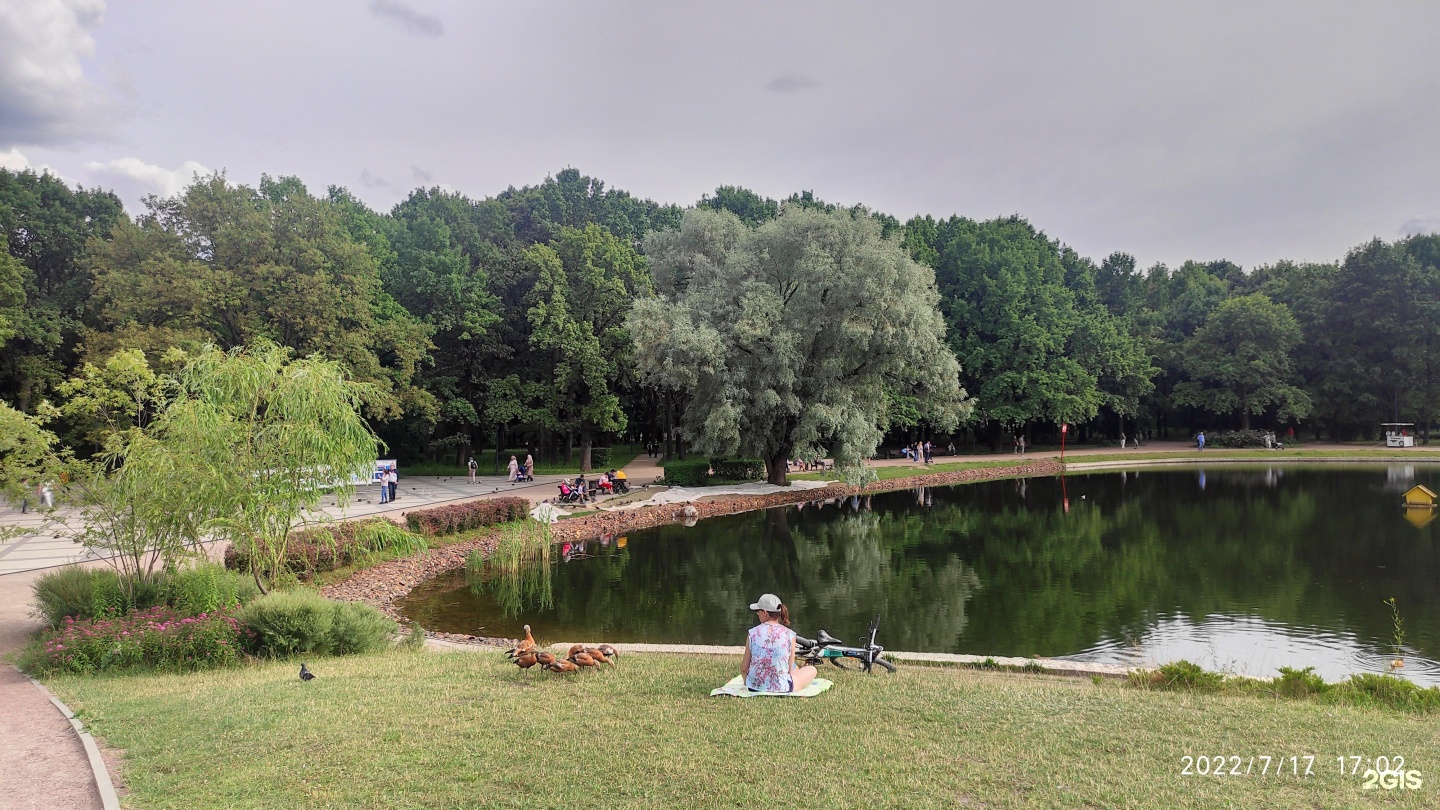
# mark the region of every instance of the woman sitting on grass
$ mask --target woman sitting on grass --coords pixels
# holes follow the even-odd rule
[[[796,648],[796,633],[789,629],[790,620],[788,610],[775,594],[765,594],[749,608],[757,612],[760,623],[749,631],[742,666],[746,687],[752,691],[763,692],[791,692],[803,690],[815,679],[818,670],[813,666],[795,667]]]

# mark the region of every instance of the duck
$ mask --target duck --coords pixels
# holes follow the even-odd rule
[[[520,655],[534,651],[536,647],[536,643],[531,633],[531,628],[528,624],[523,626],[525,633],[525,638],[516,644],[516,646],[506,651],[505,655],[509,658],[515,658]]]
[[[538,655],[533,651],[519,654],[513,658],[513,662],[522,669],[527,670],[538,663]]]
[[[583,651],[570,655],[569,660],[580,667],[593,668],[600,666],[597,660],[582,650]]]
[[[552,654],[545,651],[536,651],[534,654],[536,660],[542,667],[547,667],[558,659]]]
[[[570,658],[579,653],[585,651],[587,645],[581,644],[574,644],[568,649],[566,657]]]
[[[547,667],[550,671],[561,674],[578,672],[579,668],[575,663],[564,659],[554,659]]]
[[[617,659],[619,656],[619,651],[612,645],[603,643],[598,645],[598,649],[609,659]]]
[[[604,654],[602,650],[597,647],[587,647],[583,652],[600,664],[612,664],[611,660]]]

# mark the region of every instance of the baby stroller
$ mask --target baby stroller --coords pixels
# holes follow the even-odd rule
[[[608,476],[613,485],[615,493],[623,494],[629,492],[628,484],[626,479],[616,477],[616,471],[612,469],[609,473]]]
[[[534,482],[534,477],[528,474],[525,467],[521,466],[517,470],[516,482]]]
[[[570,485],[567,479],[559,485],[560,495],[558,501],[561,504],[571,504],[583,502],[583,499],[579,491]]]

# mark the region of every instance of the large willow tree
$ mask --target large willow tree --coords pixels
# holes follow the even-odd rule
[[[637,300],[628,321],[641,374],[651,384],[690,392],[682,427],[692,446],[715,457],[736,454],[764,458],[770,483],[787,484],[787,459],[825,450],[843,465],[856,465],[873,453],[883,435],[888,390],[914,396],[925,404],[925,421],[947,432],[969,413],[970,405],[959,383],[959,365],[944,341],[945,331],[932,271],[911,259],[896,240],[882,238],[880,224],[863,212],[821,211],[790,205],[775,219],[750,230],[731,213],[696,209],[685,212],[679,231],[655,234],[645,244],[661,287],[661,295]]]

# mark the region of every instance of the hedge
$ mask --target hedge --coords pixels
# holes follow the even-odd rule
[[[530,504],[525,498],[503,497],[494,499],[475,501],[407,512],[406,519],[411,530],[427,537],[451,534],[524,519],[529,516]]]
[[[664,477],[665,484],[671,486],[709,486],[709,474],[710,462],[706,460],[677,460],[666,461],[663,466],[665,472]]]
[[[739,458],[735,459],[711,459],[710,464],[716,478],[738,481],[748,481],[765,477],[765,465],[763,460],[752,458]]]
[[[610,447],[591,447],[591,459],[592,469],[601,470],[609,467],[612,454]]]
[[[387,550],[402,553],[415,553],[426,548],[425,540],[406,531],[386,518],[378,517],[361,520],[350,521],[294,532],[290,534],[284,568],[299,577],[312,577],[317,573],[330,571],[351,565],[373,553]],[[249,555],[233,545],[224,552],[225,567],[238,571],[249,572]]]
[[[1212,447],[1239,448],[1265,448],[1265,438],[1267,431],[1255,430],[1232,430],[1206,435],[1206,445]]]

